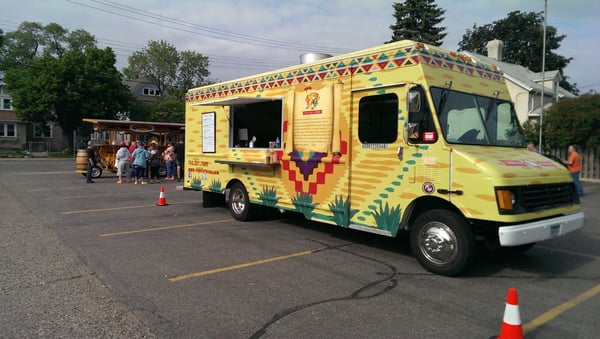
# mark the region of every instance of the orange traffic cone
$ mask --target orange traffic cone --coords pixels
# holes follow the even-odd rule
[[[524,337],[522,327],[521,320],[518,303],[517,292],[515,288],[509,288],[508,293],[502,326],[501,325],[500,335],[495,338],[502,339],[523,339]]]
[[[157,201],[157,206],[164,206],[168,205],[166,201],[166,200],[164,192],[164,187],[161,186],[160,191],[158,202]]]

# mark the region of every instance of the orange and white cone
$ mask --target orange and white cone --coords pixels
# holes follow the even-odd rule
[[[157,201],[157,206],[166,206],[167,204],[164,192],[164,187],[161,186],[160,191],[158,202]]]
[[[502,339],[523,339],[524,337],[522,327],[521,320],[518,303],[517,292],[515,288],[509,288],[508,293],[502,326],[501,325],[500,335],[495,338]]]

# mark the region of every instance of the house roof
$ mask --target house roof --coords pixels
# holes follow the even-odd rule
[[[533,72],[522,66],[498,60],[472,52],[463,51],[462,53],[476,60],[486,63],[494,64],[504,73],[504,77],[510,81],[530,92],[534,92],[541,93],[543,84],[542,83],[542,76],[541,72]],[[543,77],[547,80],[554,79],[561,80],[562,78],[558,70],[551,71],[546,71]],[[574,97],[576,96],[560,86],[558,90],[559,97]],[[546,87],[544,92],[550,95],[551,91]]]

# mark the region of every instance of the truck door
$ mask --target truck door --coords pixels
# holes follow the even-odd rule
[[[419,195],[430,195],[440,193],[446,199],[451,188],[451,153],[449,147],[445,147],[441,141],[442,137],[436,125],[432,109],[428,102],[425,91],[422,86],[412,86],[408,93],[408,121],[406,126],[407,144],[404,155],[404,165],[408,172],[408,182],[411,186],[411,191]]]
[[[406,107],[407,85],[402,84],[392,87],[352,91],[352,128],[351,164],[349,174],[350,190],[350,227],[381,234],[390,235],[395,235],[399,222],[399,213],[396,213],[399,203],[397,198],[401,188],[402,171],[398,151],[405,143],[403,131],[406,117]]]

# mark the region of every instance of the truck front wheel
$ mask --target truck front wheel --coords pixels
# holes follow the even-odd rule
[[[453,212],[446,210],[431,210],[418,217],[411,228],[410,235],[411,248],[415,256],[421,265],[430,272],[442,275],[449,276],[457,275],[465,270],[471,262],[475,249],[475,243],[473,234],[471,229],[465,220],[460,216]]]

